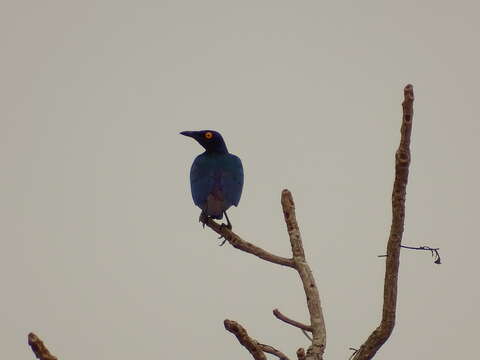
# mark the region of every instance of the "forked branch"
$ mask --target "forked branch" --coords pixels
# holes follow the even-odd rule
[[[296,218],[295,210],[295,206],[292,195],[289,190],[285,189],[281,195],[281,201],[283,212],[292,250],[293,258],[284,258],[270,253],[242,239],[227,227],[217,223],[211,219],[205,219],[205,224],[220,235],[233,246],[236,248],[254,255],[267,261],[293,268],[297,271],[301,279],[306,297],[308,310],[310,315],[310,324],[306,325],[292,320],[284,316],[277,310],[273,312],[278,318],[305,331],[310,331],[312,335],[311,345],[308,349],[306,356],[306,360],[322,360],[326,345],[326,331],[319,294],[313,274],[309,265],[306,260],[305,253],[300,232]],[[237,336],[241,344],[245,346],[257,360],[258,355],[257,350],[262,350],[261,348],[255,347],[248,341],[240,341],[240,339],[247,339],[247,337]],[[240,329],[238,334],[243,334],[242,329],[238,328],[238,324],[229,320],[225,320],[225,326],[230,332],[236,333],[231,329]]]
[[[395,324],[399,259],[402,239],[404,228],[406,188],[408,179],[410,160],[410,139],[412,127],[414,94],[412,85],[407,85],[404,90],[403,115],[400,144],[395,156],[395,178],[392,195],[392,222],[387,247],[383,310],[381,322],[364,343],[353,355],[353,360],[360,360],[371,359],[390,336]],[[295,269],[298,273],[303,285],[310,317],[310,324],[306,325],[288,318],[275,309],[274,313],[276,317],[283,321],[301,329],[312,333],[311,345],[306,350],[299,348],[296,353],[298,360],[322,360],[326,345],[326,331],[319,293],[311,269],[307,263],[300,233],[295,213],[295,206],[292,195],[289,190],[282,190],[281,200],[285,222],[287,226],[293,257],[287,258],[275,255],[244,240],[226,227],[217,223],[211,219],[206,219],[205,224],[220,235],[233,246],[238,249],[256,256],[267,261]],[[245,329],[237,322],[226,319],[224,323],[225,329],[235,335],[239,342],[248,350],[255,360],[267,360],[265,353],[271,354],[282,360],[289,360],[285,354],[270,345],[262,344],[250,337]],[[37,358],[41,360],[58,360],[48,350],[40,339],[31,332],[28,336],[28,342]],[[428,250],[437,256],[436,262],[440,263],[437,249],[422,247],[414,249],[421,250]]]

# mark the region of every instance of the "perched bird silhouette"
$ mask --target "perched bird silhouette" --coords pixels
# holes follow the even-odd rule
[[[202,210],[200,220],[205,226],[206,217],[217,219],[222,219],[224,213],[227,221],[227,226],[230,230],[232,227],[226,212],[232,205],[238,206],[242,192],[244,179],[243,167],[240,158],[228,152],[226,145],[220,133],[212,130],[204,130],[200,131],[184,131],[179,134],[190,137],[196,140],[199,144],[205,148],[206,151],[196,157],[191,167],[190,176],[191,190],[194,203]]]

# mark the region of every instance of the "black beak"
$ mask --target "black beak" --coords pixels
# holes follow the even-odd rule
[[[191,137],[195,137],[195,132],[193,131],[184,131],[180,132],[180,134],[186,136]]]

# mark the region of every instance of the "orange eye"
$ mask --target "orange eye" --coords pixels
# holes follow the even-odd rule
[[[208,131],[206,133],[205,131],[204,137],[209,140],[213,138],[213,133]]]

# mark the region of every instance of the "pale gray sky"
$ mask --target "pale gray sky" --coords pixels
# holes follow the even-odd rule
[[[210,128],[222,132],[231,151],[243,159],[246,183],[240,205],[229,213],[235,230],[248,240],[282,256],[290,253],[279,201],[282,188],[293,190],[306,249],[321,293],[328,330],[327,359],[348,359],[350,347],[359,347],[379,321],[385,261],[376,255],[383,253],[389,228],[394,152],[398,144],[403,85],[413,83],[416,96],[411,165],[404,244],[440,246],[444,264],[436,267],[428,254],[402,251],[397,325],[391,339],[378,354],[377,359],[446,359],[475,357],[480,318],[478,278],[479,126],[478,109],[480,10],[476,1],[71,1],[6,1],[0,5],[0,98],[1,224],[0,283],[2,287],[0,318],[1,358],[33,359],[25,340],[28,332],[34,330],[60,359],[249,359],[249,355],[223,327],[222,320],[229,317],[243,324],[252,336],[291,355],[307,341],[299,331],[275,320],[270,311],[275,307],[303,322],[308,318],[298,274],[239,252],[230,246],[219,247],[215,234],[198,224],[199,209],[192,204],[188,179],[189,165],[202,148],[177,132]]]

